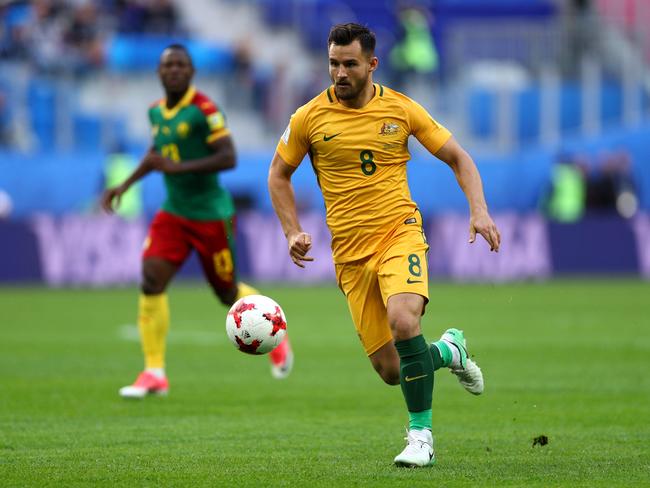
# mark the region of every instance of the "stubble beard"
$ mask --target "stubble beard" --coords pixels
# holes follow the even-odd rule
[[[355,99],[359,97],[361,93],[367,82],[367,79],[362,81],[356,86],[351,83],[342,87],[338,87],[335,83],[335,93],[338,99],[347,101]],[[340,92],[341,88],[343,89],[343,93]]]
[[[337,89],[336,91],[336,95],[339,100],[352,100],[358,97],[358,96],[360,92],[359,90],[355,91],[349,91],[342,93]]]

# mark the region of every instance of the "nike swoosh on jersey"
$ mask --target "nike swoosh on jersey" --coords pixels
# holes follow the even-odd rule
[[[342,133],[338,133],[331,136],[327,136],[326,133],[323,138],[323,141],[328,141],[332,139],[341,134]]]
[[[409,277],[407,280],[407,284],[421,283],[424,281],[420,280],[411,280]]]

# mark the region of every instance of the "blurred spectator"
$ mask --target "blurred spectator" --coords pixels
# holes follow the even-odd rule
[[[72,11],[71,19],[63,33],[64,48],[65,48],[68,67],[75,73],[80,74],[101,66],[103,62],[103,44],[100,34],[100,27],[97,9],[92,2],[86,1]]]
[[[585,213],[585,196],[586,192],[585,165],[577,158],[568,154],[562,154],[552,168],[550,190],[546,196],[546,200],[543,205],[545,212],[549,219],[560,222],[567,223],[577,222]]]
[[[227,81],[228,91],[228,102],[230,107],[241,109],[252,109],[262,115],[269,129],[275,133],[279,130],[283,130],[291,110],[292,102],[299,93],[298,84],[293,82],[288,75],[290,66],[277,60],[274,64],[261,62],[255,59],[253,47],[250,38],[238,40],[234,48],[234,63],[232,75]],[[313,92],[309,97],[313,97]]]
[[[112,10],[117,19],[117,28],[120,32],[127,33],[144,33],[170,35],[181,33],[178,13],[173,3],[169,0],[116,0]]]
[[[63,40],[64,18],[63,7],[52,0],[36,0],[31,3],[30,16],[23,32],[25,36],[18,40],[20,44],[26,46],[26,53],[28,58],[40,72],[56,72],[65,67],[66,59],[64,52]]]
[[[579,220],[586,212],[599,214],[608,213],[617,213],[626,218],[632,217],[638,209],[638,202],[631,167],[630,155],[625,149],[601,154],[597,162],[588,162],[583,156],[564,154],[560,156],[552,169],[550,190],[547,194],[543,205],[546,215],[551,219],[559,222],[570,223]]]
[[[179,32],[179,23],[177,11],[171,0],[150,0],[145,19],[145,30],[147,33],[171,35]]]
[[[79,75],[101,67],[104,60],[104,40],[112,30],[127,33],[162,35],[182,35],[177,10],[172,0],[38,0],[24,1],[19,0],[6,4],[0,3],[0,57],[29,61],[41,73],[71,72]]]
[[[581,59],[585,56],[596,56],[598,51],[601,28],[598,17],[591,0],[569,0],[566,5],[567,13],[564,17],[565,21],[565,32],[566,40],[563,44],[564,48],[561,50],[562,60],[561,65],[564,73],[569,76],[576,77],[579,73]]]
[[[258,111],[262,110],[264,97],[256,93],[255,88],[255,77],[254,62],[251,43],[250,39],[241,39],[234,45],[233,67],[233,71],[229,86],[228,99],[229,103],[232,107],[239,108],[245,107],[253,105]]]
[[[40,73],[81,72],[100,66],[103,60],[102,49],[102,40],[99,35],[100,30],[103,25],[98,14],[97,7],[89,0],[74,3],[54,0],[33,0],[29,2],[17,2],[8,7],[5,21],[6,31],[3,37],[3,50],[5,57],[27,61]]]
[[[123,33],[135,33],[144,31],[145,20],[147,12],[144,3],[131,0],[116,0],[114,4],[112,12],[116,16],[117,30]]]
[[[398,14],[401,32],[395,45],[390,53],[389,61],[392,77],[392,88],[402,92],[407,81],[413,81],[414,77],[422,78],[426,81],[433,81],[432,76],[438,69],[438,54],[430,28],[430,23],[426,12],[414,7],[404,7]]]
[[[586,201],[588,210],[600,213],[607,212],[615,212],[626,218],[632,217],[636,212],[638,207],[638,201],[632,173],[629,153],[625,150],[605,153],[601,156],[599,163],[588,176]]]
[[[28,25],[31,12],[30,6],[25,2],[16,2],[12,3],[3,4],[0,8],[1,21],[0,26],[0,55],[4,58],[10,58],[25,57],[27,52],[26,40],[26,26]]]
[[[266,91],[265,111],[266,121],[272,132],[281,132],[285,128],[288,118],[291,113],[293,100],[295,95],[294,88],[288,75],[290,66],[282,61],[276,61],[273,67],[272,77]]]

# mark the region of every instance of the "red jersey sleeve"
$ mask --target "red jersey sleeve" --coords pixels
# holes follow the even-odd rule
[[[230,132],[226,124],[225,116],[215,103],[202,93],[197,92],[192,102],[195,105],[199,108],[204,115],[208,130],[206,140],[207,143],[211,143],[220,138],[230,134]]]

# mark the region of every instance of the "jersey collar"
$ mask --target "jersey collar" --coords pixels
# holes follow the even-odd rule
[[[176,116],[180,109],[190,104],[196,93],[196,90],[194,86],[190,86],[185,94],[181,99],[175,106],[171,108],[167,108],[166,103],[166,98],[163,98],[159,104],[162,114],[165,119],[170,119]]]

